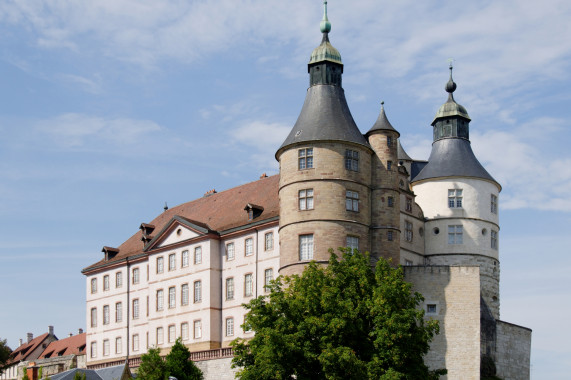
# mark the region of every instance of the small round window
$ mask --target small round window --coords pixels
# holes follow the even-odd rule
[[[440,231],[438,227],[435,227],[433,230],[434,235],[438,235]]]
[[[179,228],[176,232],[176,233],[179,237],[182,233],[182,230]]]

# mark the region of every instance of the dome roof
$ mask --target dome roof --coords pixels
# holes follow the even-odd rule
[[[452,72],[453,68],[451,64],[450,69],[450,76],[449,81],[445,84],[445,89],[449,94],[447,102],[442,105],[437,112],[432,123],[433,126],[437,119],[458,116],[462,117],[468,120],[471,120],[465,107],[459,104],[454,100],[453,93],[457,87],[456,83],[452,80]]]
[[[316,62],[328,61],[340,64],[342,64],[341,56],[338,50],[330,44],[328,37],[328,33],[324,33],[323,39],[321,44],[316,48],[313,51],[310,58],[309,64],[318,63]]]

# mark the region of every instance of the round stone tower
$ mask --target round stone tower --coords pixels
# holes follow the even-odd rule
[[[417,196],[416,201],[421,207],[427,220],[425,224],[425,253],[428,265],[445,265],[480,266],[481,296],[497,320],[500,314],[499,285],[500,266],[499,261],[499,236],[498,199],[501,186],[484,168],[479,162],[472,151],[469,138],[469,124],[471,120],[465,108],[454,100],[453,93],[456,89],[456,84],[452,78],[452,66],[450,66],[450,78],[445,87],[449,94],[447,102],[440,107],[432,123],[434,140],[431,153],[427,164],[412,180],[411,184]]]
[[[369,251],[370,204],[371,160],[372,150],[355,123],[348,107],[342,86],[343,65],[340,54],[329,42],[330,23],[327,16],[327,3],[325,0],[323,19],[321,23],[322,43],[312,52],[308,67],[310,85],[300,114],[291,132],[276,153],[276,158],[280,164],[280,184],[279,188],[280,210],[280,274],[299,274],[310,260],[326,263],[329,258],[328,249],[347,246]]]
[[[398,160],[398,139],[400,134],[390,123],[385,113],[384,102],[381,102],[381,111],[376,122],[366,134],[369,143],[375,153],[372,157],[371,170],[371,228],[370,233],[372,258],[381,256],[391,260],[397,266],[400,262],[400,202]]]

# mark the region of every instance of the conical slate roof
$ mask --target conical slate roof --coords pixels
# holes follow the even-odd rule
[[[314,85],[308,89],[304,104],[297,120],[290,133],[275,155],[277,159],[285,148],[291,145],[307,142],[322,141],[338,141],[351,142],[365,146],[370,147],[355,123],[350,111],[344,94],[344,90],[340,87],[331,85]]]
[[[399,161],[413,161],[413,160],[406,152],[402,146],[400,139],[397,139],[397,156]]]
[[[413,178],[411,182],[418,182],[423,180],[447,177],[468,177],[484,179],[495,183],[500,188],[499,184],[486,170],[480,163],[473,152],[469,141],[464,139],[454,138],[440,139],[433,143],[432,150],[426,166]]]
[[[384,108],[384,102],[381,102],[381,110],[379,115],[375,123],[371,128],[366,134],[367,137],[376,131],[388,130],[393,131],[400,135],[400,133],[392,126],[387,117]]]

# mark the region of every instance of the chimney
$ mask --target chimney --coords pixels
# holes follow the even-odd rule
[[[69,337],[72,337],[73,335],[73,333],[69,333]]]
[[[268,177],[266,173],[263,173],[260,177],[260,179],[267,178]]]
[[[81,328],[78,329],[78,334],[82,334],[83,333],[83,329]]]
[[[33,339],[33,333],[27,333],[27,343],[30,343]]]
[[[23,344],[23,339],[20,338],[19,341],[19,346],[22,346]]]
[[[49,335],[54,335],[54,327],[52,326],[48,326],[48,329]]]

